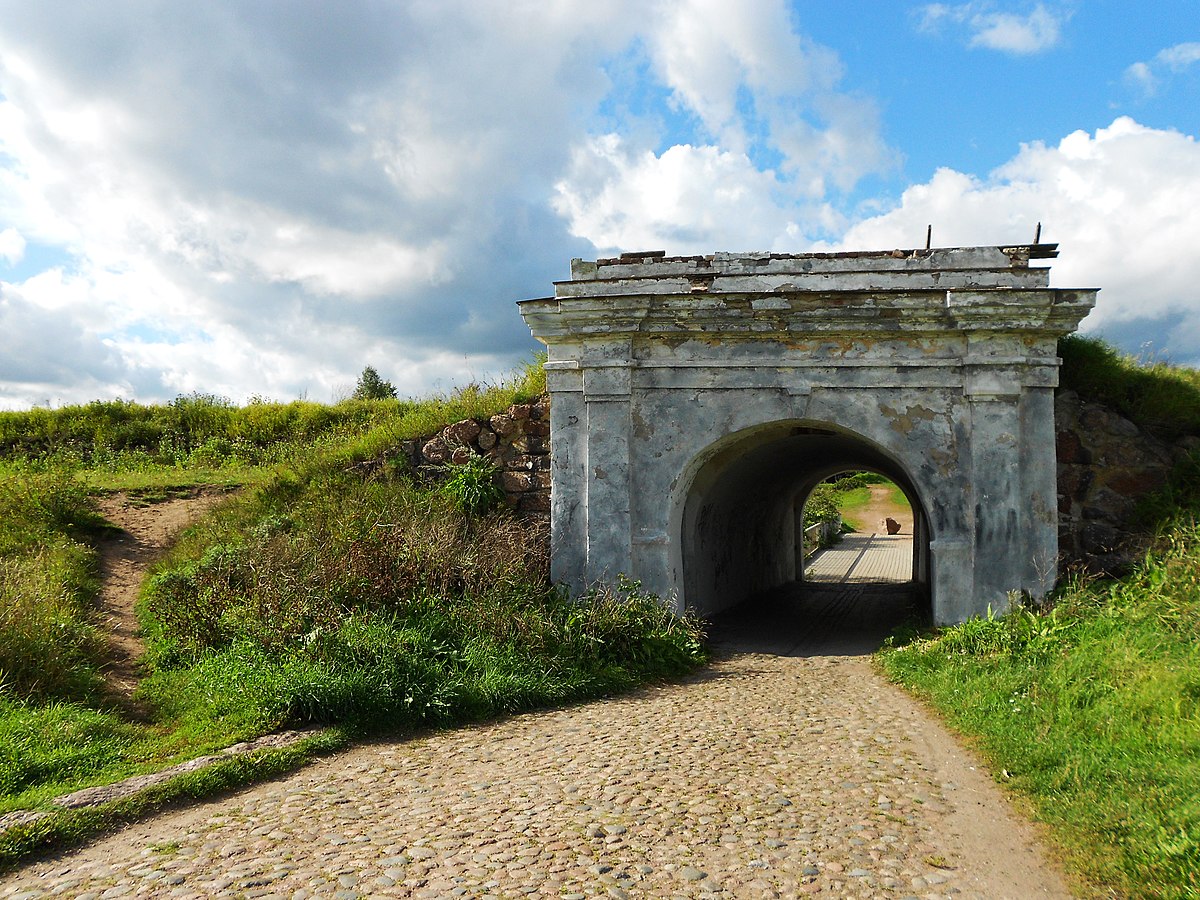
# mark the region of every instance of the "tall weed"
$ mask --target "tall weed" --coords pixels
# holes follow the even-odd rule
[[[0,482],[0,690],[9,696],[70,698],[90,696],[100,683],[97,669],[103,645],[90,619],[96,591],[96,555],[83,540],[104,524],[76,480],[61,473],[12,477]]]
[[[443,477],[439,485],[439,491],[465,513],[477,515],[486,513],[497,507],[504,500],[504,493],[498,481],[499,471],[494,463],[477,455],[472,455],[464,463],[449,463],[443,467]]]
[[[647,678],[682,673],[703,658],[702,639],[695,621],[679,619],[631,584],[577,603],[549,585],[545,536],[504,510],[478,515],[436,489],[419,489],[400,476],[365,481],[338,468],[317,466],[286,484],[266,488],[203,538],[192,537],[148,582],[142,604],[155,670],[144,693],[166,713],[201,731],[219,723],[248,734],[288,723],[345,722],[365,729],[454,722],[623,688]]]

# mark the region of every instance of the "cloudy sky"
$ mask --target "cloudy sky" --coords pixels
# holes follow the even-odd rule
[[[1104,289],[1087,327],[1129,351],[1200,365],[1200,18],[1195,0],[935,3],[754,0],[204,0],[54,0],[0,0],[0,409],[119,397],[155,402],[195,391],[246,398],[333,400],[347,392],[368,362],[409,395],[498,376],[535,348],[513,301],[549,294],[574,257],[594,258],[636,248],[668,251],[862,249],[922,246],[930,222],[937,246],[1028,242],[1041,220],[1044,240],[1061,242],[1053,284]]]

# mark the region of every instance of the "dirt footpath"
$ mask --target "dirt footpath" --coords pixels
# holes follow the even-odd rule
[[[174,811],[130,827],[77,852],[33,865],[0,881],[0,897],[291,897],[571,897],[943,897],[1020,898],[1069,896],[1061,880],[1039,851],[1031,829],[1013,815],[990,779],[919,706],[876,674],[859,647],[828,642],[819,634],[778,643],[779,617],[771,634],[729,631],[714,665],[682,683],[648,689],[634,695],[405,741],[372,743],[319,762],[293,775],[210,804]],[[819,622],[853,623],[845,610],[835,610]]]
[[[177,534],[227,495],[224,489],[196,489],[160,503],[147,504],[133,500],[123,492],[99,498],[97,507],[105,518],[122,529],[120,533],[100,543],[101,566],[100,622],[109,640],[109,657],[105,672],[106,679],[113,694],[124,701],[130,712],[137,714],[129,698],[136,687],[138,676],[136,662],[145,651],[139,636],[134,607],[146,569],[168,549]]]
[[[892,498],[892,489],[884,485],[873,484],[868,486],[870,493],[869,503],[850,512],[847,518],[853,522],[857,530],[866,534],[886,534],[885,519],[891,517],[900,524],[900,534],[913,535],[913,515],[910,506],[895,503]]]

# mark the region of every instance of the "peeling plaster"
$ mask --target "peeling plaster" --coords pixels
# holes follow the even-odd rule
[[[908,436],[917,426],[919,421],[934,421],[935,413],[931,410],[922,406],[909,406],[903,414],[886,404],[880,404],[880,409],[883,414],[891,419],[891,427],[901,434]]]

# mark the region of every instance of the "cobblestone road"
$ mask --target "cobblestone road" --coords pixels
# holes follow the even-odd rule
[[[870,609],[900,605],[904,594],[882,588],[865,598],[830,588],[804,598],[775,596],[725,631],[717,663],[683,683],[660,686],[629,696],[401,742],[375,742],[323,760],[287,778],[135,824],[80,850],[9,873],[0,884],[0,898],[243,897],[563,897],[961,897],[1067,896],[1055,873],[1044,865],[1024,826],[1013,820],[993,786],[910,699],[876,675],[860,652],[879,640],[879,626]]]

